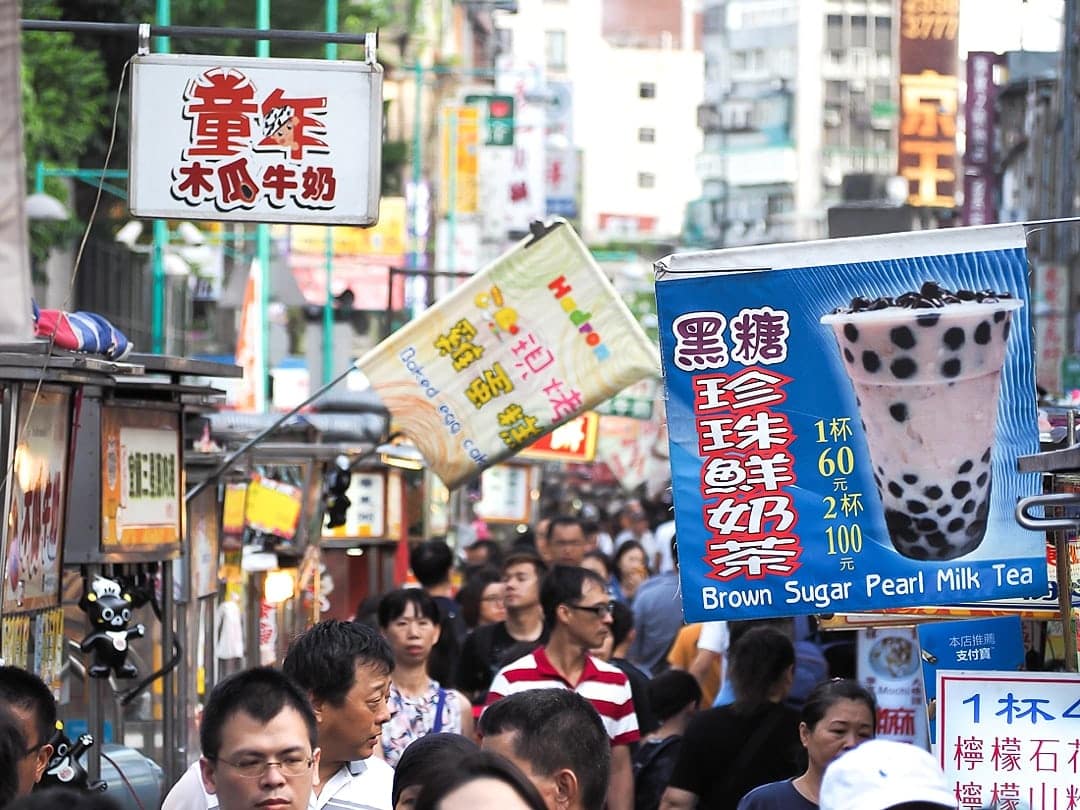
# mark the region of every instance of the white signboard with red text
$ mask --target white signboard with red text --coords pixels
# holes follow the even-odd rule
[[[987,807],[1020,810],[1067,810],[1080,804],[1080,700],[1078,694],[1080,675],[1065,672],[953,671],[938,671],[936,713],[938,732],[937,756],[956,797],[958,810],[974,810]]]
[[[130,209],[135,216],[168,218],[368,225],[377,222],[379,207],[382,118],[382,67],[375,63],[313,60],[236,58],[161,54],[135,57],[133,61],[130,168]]]

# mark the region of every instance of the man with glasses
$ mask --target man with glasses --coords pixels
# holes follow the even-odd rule
[[[306,694],[315,713],[318,742],[322,752],[308,810],[391,810],[393,771],[385,762],[372,755],[381,735],[382,726],[390,717],[387,701],[394,662],[389,646],[376,629],[359,623],[328,620],[315,625],[294,639],[283,662],[283,671]],[[203,798],[191,789],[190,769],[166,797],[161,810],[212,810],[218,806],[213,795]]]
[[[531,689],[559,688],[574,691],[590,702],[600,715],[612,747],[611,771],[607,807],[611,810],[629,810],[633,802],[633,780],[629,748],[640,736],[629,683],[621,670],[588,654],[589,650],[601,646],[610,631],[613,602],[602,577],[592,571],[578,567],[555,566],[542,582],[540,598],[550,635],[548,643],[503,668],[494,678],[487,697],[488,706],[504,697]]]
[[[271,806],[277,810],[307,810],[313,787],[317,783],[320,752],[316,745],[316,717],[304,694],[282,673],[266,666],[240,672],[226,678],[212,690],[204,710],[200,732],[202,780],[206,791],[216,797],[219,810],[248,810]]]
[[[56,731],[57,710],[55,700],[49,687],[36,675],[15,666],[0,666],[0,701],[8,707],[18,722],[28,746],[18,764],[18,796],[28,795],[39,781],[54,752],[51,742]]]

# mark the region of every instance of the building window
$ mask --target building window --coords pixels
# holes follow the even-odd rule
[[[655,83],[649,82],[641,82],[639,85],[639,97],[645,99],[656,98],[656,87]]]
[[[830,50],[842,50],[846,45],[843,34],[843,16],[835,14],[828,14],[826,20],[826,47]]]
[[[554,70],[566,70],[566,32],[559,30],[545,31],[545,55],[547,67]]]
[[[638,141],[642,143],[655,143],[655,129],[650,127],[643,127],[638,129]]]
[[[645,172],[638,172],[638,188],[655,188],[655,176],[653,173]]]
[[[854,47],[866,47],[869,45],[868,32],[868,18],[864,15],[853,15],[851,18],[851,45]]]
[[[892,19],[889,17],[875,17],[874,42],[874,47],[877,52],[887,54],[892,52]]]
[[[825,84],[825,100],[829,103],[843,103],[846,99],[847,83],[843,81],[833,80],[827,80]]]

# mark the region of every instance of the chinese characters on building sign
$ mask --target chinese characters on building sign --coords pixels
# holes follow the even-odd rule
[[[137,58],[133,94],[132,129],[132,212],[142,215],[168,215],[191,218],[372,224],[378,215],[378,164],[381,136],[381,69],[374,64],[283,60],[221,59],[159,55]]]
[[[998,221],[993,191],[994,186],[993,145],[997,88],[994,79],[994,69],[1002,60],[996,53],[971,51],[967,56],[967,85],[965,107],[966,144],[964,158],[964,201],[962,213],[962,225],[979,225]]]
[[[959,17],[959,0],[901,0],[900,75],[901,116],[899,136],[899,174],[909,181],[908,201],[910,205],[951,208],[954,204],[956,175],[957,59],[957,32]]]

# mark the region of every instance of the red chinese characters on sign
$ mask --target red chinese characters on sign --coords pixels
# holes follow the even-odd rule
[[[325,128],[320,117],[326,114],[327,102],[326,97],[286,98],[282,89],[276,88],[261,105],[264,137],[256,147],[259,151],[282,151],[292,160],[301,160],[305,155],[305,151],[324,154],[330,152],[325,141],[318,139],[314,134],[325,135]]]
[[[786,416],[769,409],[787,398],[783,388],[791,378],[753,365],[734,374],[711,374],[694,376],[696,422],[699,453],[703,460],[700,485],[704,502],[703,517],[711,536],[706,542],[706,557],[712,578],[725,582],[740,577],[753,580],[771,576],[789,576],[798,568],[803,546],[795,530],[798,514],[786,489],[795,484],[794,460],[788,450],[795,437]]]
[[[219,210],[252,209],[263,199],[276,209],[291,206],[307,209],[329,209],[335,206],[337,187],[333,166],[304,163],[310,155],[329,155],[324,118],[328,107],[326,97],[293,97],[276,87],[260,103],[256,86],[239,69],[218,67],[208,70],[188,83],[183,94],[182,117],[191,123],[187,146],[181,151],[179,163],[172,167],[171,197],[196,208],[210,203]],[[268,162],[258,153],[284,153],[284,162]]]

